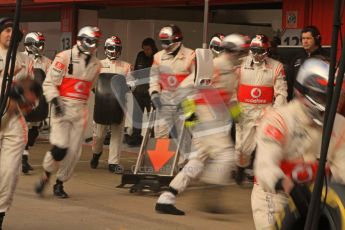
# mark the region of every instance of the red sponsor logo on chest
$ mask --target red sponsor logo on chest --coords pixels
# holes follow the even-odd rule
[[[160,74],[160,78],[159,81],[162,88],[162,89],[169,90],[173,91],[177,89],[179,85],[188,75],[189,74]]]
[[[59,87],[60,96],[65,97],[81,100],[87,100],[89,96],[92,84],[92,82],[73,78],[69,78],[65,77]]]
[[[56,68],[61,70],[64,69],[65,65],[64,64],[60,62],[56,62],[55,65]]]
[[[272,103],[274,95],[273,87],[269,86],[256,86],[241,84],[238,89],[238,98],[239,102],[253,104],[268,104]]]

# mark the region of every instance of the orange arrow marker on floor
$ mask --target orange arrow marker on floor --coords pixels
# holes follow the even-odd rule
[[[160,170],[171,158],[176,153],[173,151],[169,151],[170,139],[166,138],[160,138],[162,139],[157,139],[154,150],[147,150],[149,157],[156,172]]]

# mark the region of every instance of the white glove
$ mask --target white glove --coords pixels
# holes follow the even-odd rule
[[[127,85],[130,89],[132,92],[136,87],[136,80],[129,80],[131,81],[127,81]]]

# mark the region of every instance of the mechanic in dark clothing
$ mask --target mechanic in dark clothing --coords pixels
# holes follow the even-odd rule
[[[293,97],[293,91],[295,79],[297,75],[299,68],[303,64],[305,60],[311,57],[316,57],[328,60],[329,54],[322,48],[321,43],[321,35],[319,29],[316,27],[311,25],[304,28],[301,32],[301,40],[303,48],[303,51],[296,56],[291,63],[288,73],[287,77],[288,89],[288,100],[290,101]]]
[[[141,111],[137,111],[135,106],[133,112],[134,116],[133,120],[134,120],[135,125],[133,125],[133,131],[131,136],[126,136],[126,141],[128,145],[132,146],[136,146],[140,145],[142,140],[141,130],[142,118],[145,107],[148,113],[151,109],[151,99],[148,91],[149,87],[149,81],[150,67],[152,66],[154,54],[158,51],[155,42],[152,38],[147,38],[143,40],[142,45],[143,50],[138,53],[135,63],[134,69],[135,71],[133,75],[135,79],[139,82],[133,92],[135,98],[139,106]]]
[[[279,37],[275,36],[269,41],[270,43],[269,51],[268,53],[268,57],[269,57],[276,60],[281,62],[282,64],[283,62],[283,61],[280,55],[277,50],[278,46],[281,45],[281,39]]]

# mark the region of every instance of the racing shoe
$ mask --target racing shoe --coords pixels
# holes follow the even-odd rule
[[[176,208],[173,204],[166,204],[156,203],[155,210],[159,213],[163,214],[180,215],[185,215],[185,212]]]
[[[28,155],[23,155],[22,158],[22,171],[24,174],[28,174],[30,170],[31,171],[33,170],[32,166],[28,163]]]
[[[136,129],[134,129],[132,135],[127,137],[126,142],[130,147],[136,147],[140,146],[143,139],[143,136],[140,134],[141,130],[140,131]]]
[[[134,137],[133,137],[129,140],[128,145],[131,147],[137,147],[141,146],[141,145],[143,138],[141,135],[140,136]]]
[[[168,191],[163,192],[158,199],[156,204],[155,209],[158,213],[176,215],[185,215],[185,212],[176,208],[174,205],[178,191],[175,189],[169,186]]]
[[[50,173],[48,172],[44,172],[38,183],[35,186],[35,190],[36,194],[42,196],[43,194],[43,192],[45,188],[49,181],[50,175]]]
[[[54,196],[61,198],[69,198],[68,194],[64,191],[63,184],[63,182],[59,180],[56,180],[56,184],[54,186],[53,190]]]
[[[121,165],[117,164],[109,164],[108,167],[109,172],[117,174],[122,174],[123,170],[123,167]]]
[[[99,162],[99,158],[100,158],[102,153],[96,154],[97,153],[93,154],[93,156],[90,162],[90,166],[92,169],[96,169],[98,166]]]

